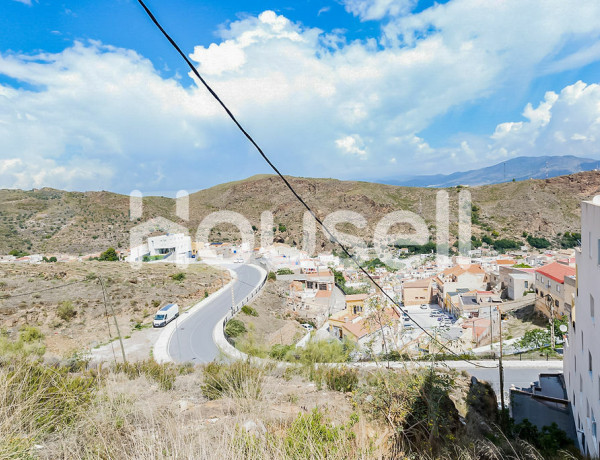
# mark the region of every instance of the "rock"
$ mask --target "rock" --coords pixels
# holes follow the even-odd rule
[[[241,427],[249,434],[256,436],[261,436],[265,434],[267,430],[264,424],[260,420],[257,422],[253,420],[247,420]]]

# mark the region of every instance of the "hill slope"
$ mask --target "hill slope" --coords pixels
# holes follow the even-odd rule
[[[129,221],[129,197],[108,192],[67,192],[49,189],[30,191],[0,190],[0,254],[14,249],[45,253],[62,252],[86,254],[103,250],[110,246],[125,248],[129,246],[128,230],[137,223]],[[600,193],[600,172],[591,171],[548,179],[506,183],[470,188],[474,204],[479,207],[480,224],[474,229],[475,233],[484,233],[495,230],[502,236],[519,237],[523,231],[550,238],[563,231],[579,231],[579,202]],[[190,221],[184,222],[176,217],[174,200],[161,197],[145,197],[143,220],[160,215],[188,227],[194,235],[201,220],[213,211],[224,210],[239,212],[260,229],[260,213],[266,210],[274,212],[276,225],[282,223],[286,229],[275,234],[279,241],[301,244],[303,208],[275,176],[257,176],[241,181],[223,184],[190,195]],[[431,227],[435,221],[435,205],[437,189],[405,187],[371,183],[325,179],[289,178],[292,183],[321,218],[338,209],[358,212],[368,220],[368,226],[357,234],[372,235],[375,224],[387,213],[397,210],[408,210],[421,215]],[[213,232],[212,240],[225,241],[237,237],[231,226],[221,226]],[[449,188],[452,223],[457,219],[457,188]],[[456,225],[451,225],[451,233],[456,233]],[[348,231],[347,227],[341,226],[340,230]]]

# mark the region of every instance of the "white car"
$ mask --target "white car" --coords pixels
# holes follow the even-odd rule
[[[311,324],[306,323],[302,323],[304,324],[301,324],[301,328],[302,327],[307,331],[309,332],[315,329],[314,328]]]
[[[236,258],[234,262],[237,264],[245,263],[244,262],[242,258],[241,258]]]
[[[430,307],[426,304],[422,304],[421,306],[420,304],[420,309],[427,309]]]

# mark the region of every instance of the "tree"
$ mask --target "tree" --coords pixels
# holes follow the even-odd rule
[[[550,241],[544,238],[540,237],[533,237],[532,235],[528,235],[527,240],[528,244],[535,248],[540,249],[544,249],[550,247],[551,245]]]
[[[100,255],[99,260],[102,261],[118,261],[119,259],[118,255],[115,249],[111,247],[110,247]]]
[[[550,335],[548,330],[538,329],[534,329],[526,332],[519,342],[519,346],[522,348],[531,348],[536,349],[541,348],[549,344],[550,340]]]

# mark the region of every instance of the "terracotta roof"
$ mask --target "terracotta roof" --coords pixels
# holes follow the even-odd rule
[[[404,288],[428,288],[431,284],[431,278],[419,280],[414,281],[410,281],[404,282]]]
[[[369,294],[353,294],[349,295],[346,295],[345,298],[346,301],[355,301],[366,300],[369,296]]]
[[[567,265],[556,262],[543,266],[535,271],[559,283],[563,284],[565,276],[576,276],[576,269]]]
[[[497,265],[514,265],[518,262],[516,260],[510,259],[497,259],[496,261]]]

